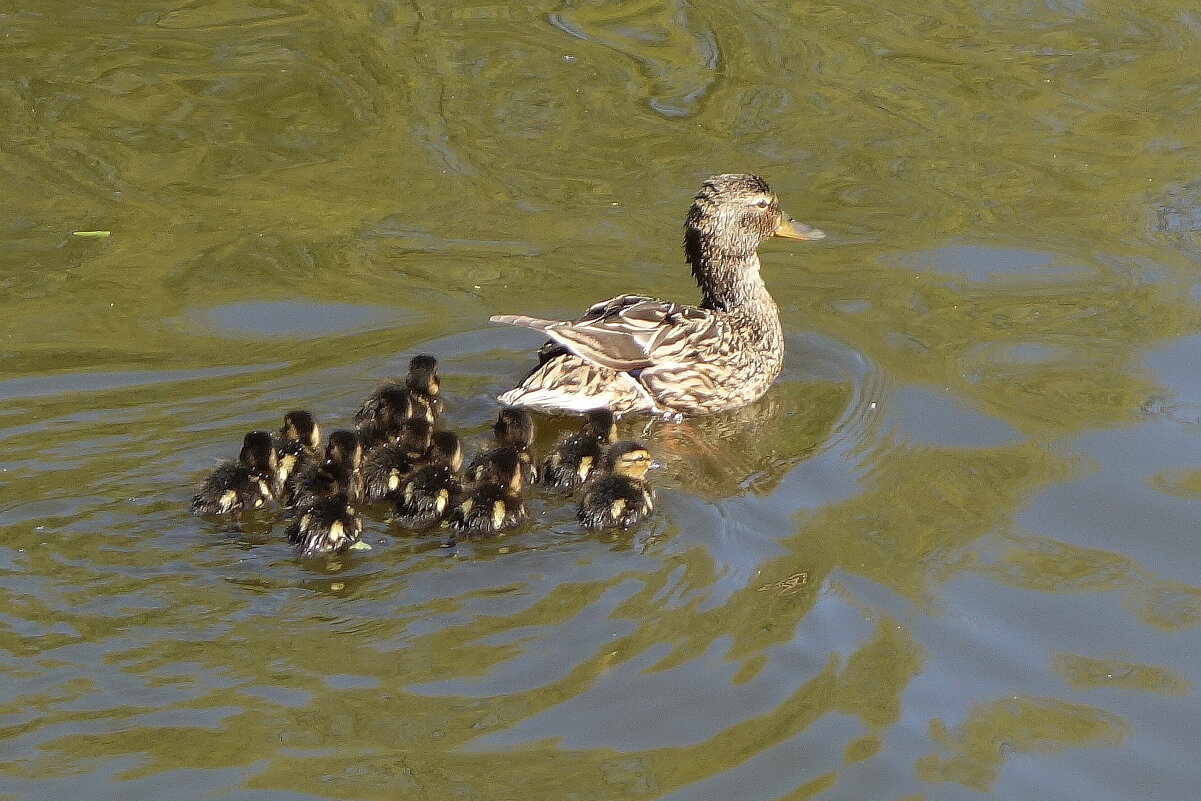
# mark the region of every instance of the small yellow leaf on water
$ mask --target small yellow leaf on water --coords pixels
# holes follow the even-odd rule
[[[330,591],[339,591],[345,588],[345,584],[342,582],[332,582],[330,585]]]
[[[72,232],[74,236],[89,238],[106,238],[111,235],[111,231],[105,230],[95,230],[93,231],[76,231]]]
[[[372,548],[368,543],[363,541],[359,541],[349,546],[349,550],[371,550]]]

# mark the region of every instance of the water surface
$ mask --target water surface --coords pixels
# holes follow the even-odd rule
[[[0,793],[7,797],[427,798],[798,801],[802,799],[1185,799],[1195,795],[1201,605],[1201,398],[1197,263],[1201,253],[1201,16],[1177,3],[662,3],[443,4],[274,0],[19,2],[0,11],[0,295],[0,535]],[[309,407],[328,428],[348,420],[362,395],[420,351],[440,356],[452,427],[482,443],[498,393],[528,370],[536,337],[487,324],[490,313],[567,315],[624,290],[695,299],[679,250],[681,218],[701,179],[720,170],[763,174],[791,214],[830,233],[822,243],[767,243],[761,257],[789,335],[786,373],[764,400],[736,414],[682,424],[623,424],[656,452],[659,513],[629,534],[581,535],[566,500],[539,495],[533,522],[511,536],[448,549],[369,518],[371,551],[301,563],[283,546],[281,523],[260,517],[236,533],[185,513],[194,484],[253,428],[278,426],[283,410]],[[547,421],[538,442],[547,447],[562,426]]]

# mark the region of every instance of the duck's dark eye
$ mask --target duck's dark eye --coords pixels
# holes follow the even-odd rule
[[[753,202],[754,206],[761,209],[766,209],[770,204],[770,200],[766,198],[761,198]]]

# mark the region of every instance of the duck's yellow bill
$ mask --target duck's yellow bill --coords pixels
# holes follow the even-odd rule
[[[801,240],[819,240],[825,237],[824,232],[811,226],[786,217],[782,216],[780,223],[773,233],[773,236],[777,237]]]

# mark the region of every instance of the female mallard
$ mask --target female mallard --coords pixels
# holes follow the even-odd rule
[[[684,253],[704,297],[699,308],[637,295],[624,295],[590,306],[578,320],[561,322],[516,315],[493,316],[492,321],[541,330],[552,338],[539,352],[540,364],[516,388],[499,396],[500,402],[550,413],[575,414],[602,407],[619,414],[701,415],[742,407],[763,395],[782,369],[784,345],[778,310],[759,274],[758,244],[770,236],[807,240],[821,239],[824,233],[782,215],[775,195],[762,179],[748,174],[723,174],[705,180],[685,219]]]

